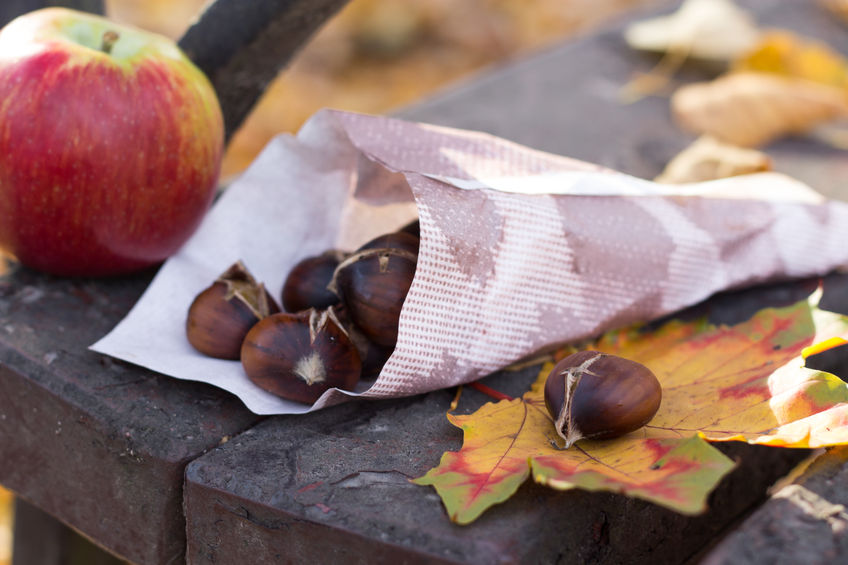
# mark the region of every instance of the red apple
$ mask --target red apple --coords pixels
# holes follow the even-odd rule
[[[223,148],[223,119],[212,84],[168,38],[111,22],[105,18],[62,8],[46,8],[21,16],[0,30],[0,246],[32,268],[60,275],[102,276],[129,272],[153,265],[173,254],[195,230],[212,201],[218,178]]]

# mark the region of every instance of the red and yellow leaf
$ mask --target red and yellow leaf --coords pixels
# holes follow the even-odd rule
[[[848,337],[848,321],[845,317],[819,310],[805,301],[788,307],[764,309],[748,321],[734,326],[713,326],[703,321],[689,322],[671,321],[652,333],[631,329],[609,332],[589,348],[637,360],[652,369],[664,387],[661,408],[648,426],[621,438],[605,441],[581,441],[566,451],[556,449],[552,443],[555,434],[551,418],[544,407],[543,384],[551,365],[544,367],[535,384],[522,398],[486,404],[472,415],[447,417],[465,432],[462,450],[444,454],[441,464],[414,482],[436,487],[452,520],[462,524],[471,522],[492,505],[508,499],[528,477],[556,489],[578,488],[619,492],[690,514],[704,511],[707,495],[734,464],[706,441],[736,440],[783,447],[816,447],[848,443],[848,385],[831,374],[804,368],[803,353],[814,343],[834,337]]]
[[[706,498],[720,479],[734,467],[734,463],[702,438],[694,436],[685,440],[634,438],[606,443],[596,442],[592,445],[583,445],[569,457],[563,457],[561,452],[552,455],[536,457],[531,460],[532,473],[535,481],[561,490],[576,488],[593,491],[611,491],[650,501],[685,514],[696,514],[706,510]]]
[[[653,334],[641,334],[635,330],[612,331],[594,345],[595,349],[639,361],[653,370],[663,387],[663,401],[659,411],[646,429],[652,437],[688,437],[697,432],[710,440],[744,440],[751,443],[797,447],[816,447],[848,443],[848,427],[843,425],[845,419],[843,403],[848,402],[848,388],[842,380],[830,374],[804,368],[802,352],[827,330],[831,336],[848,333],[848,325],[844,317],[814,309],[805,301],[786,308],[763,310],[747,322],[734,326],[705,327],[700,331],[696,324],[668,323]],[[826,433],[826,439],[819,438],[816,430]],[[826,430],[832,422],[833,431]]]
[[[562,490],[577,487],[585,489],[620,492],[668,506],[685,513],[696,513],[703,510],[707,494],[735,464],[701,438],[693,435],[687,442],[676,438],[649,438],[640,432],[611,441],[583,441],[569,450],[558,450],[553,446],[554,428],[544,405],[543,388],[546,375],[553,365],[547,365],[529,392],[521,398],[486,404],[473,414],[465,416],[448,415],[449,420],[465,432],[462,451],[444,453],[440,465],[414,482],[424,485],[433,485],[440,495],[452,521],[462,524],[470,523],[491,506],[507,500],[531,473],[535,481]]]
[[[552,449],[542,433],[553,432],[546,410],[520,398],[485,404],[476,413],[466,416],[448,415],[448,419],[464,432],[463,450],[456,452],[448,452],[443,455],[440,465],[423,477],[415,480],[418,484],[435,486],[440,495],[452,521],[462,524],[472,521],[490,506],[508,499],[529,476],[528,457]]]

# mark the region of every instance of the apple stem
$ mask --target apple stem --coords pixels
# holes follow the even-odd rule
[[[108,30],[103,33],[102,38],[101,49],[105,54],[110,54],[114,45],[119,38],[119,34],[112,30]]]

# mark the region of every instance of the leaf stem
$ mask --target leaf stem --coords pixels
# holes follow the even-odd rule
[[[469,387],[474,389],[494,399],[499,400],[514,400],[514,398],[492,388],[475,381],[468,384]]]

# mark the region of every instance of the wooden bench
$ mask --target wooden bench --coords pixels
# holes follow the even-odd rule
[[[460,447],[462,434],[444,418],[453,395],[449,390],[397,401],[349,404],[306,416],[259,418],[227,393],[202,384],[179,381],[87,351],[87,346],[109,331],[125,315],[150,280],[152,272],[117,280],[63,280],[19,268],[0,280],[0,483],[19,495],[15,564],[62,563],[59,548],[84,546],[61,522],[121,559],[141,564],[204,563],[683,563],[704,557],[712,563],[760,562],[745,549],[747,539],[767,540],[787,552],[793,531],[769,523],[784,516],[792,493],[769,501],[767,489],[807,453],[730,443],[720,447],[740,464],[711,497],[708,514],[687,518],[642,501],[607,493],[559,492],[527,484],[514,497],[465,528],[450,524],[434,491],[409,484],[407,478],[421,475],[437,463],[442,452]],[[656,60],[631,52],[622,42],[620,25],[488,72],[398,114],[410,119],[487,131],[537,148],[577,157],[649,178],[692,139],[670,123],[667,99],[648,98],[629,106],[618,103],[617,92],[635,70],[648,70]],[[834,450],[807,472],[800,484],[833,504],[814,506],[822,512],[803,515],[811,536],[797,562],[813,562],[824,555],[812,540],[828,541],[828,563],[846,555],[845,534],[834,534],[833,521],[844,519],[837,506],[848,494],[831,480],[847,474],[844,450]],[[844,154],[801,140],[791,140],[769,148],[780,168],[830,195],[846,200]],[[848,53],[848,34],[811,2],[764,3],[743,1],[767,25],[786,27],[827,40],[838,49]],[[739,321],[765,305],[786,303],[797,297],[798,284],[790,283],[722,295],[700,307],[715,321]],[[231,131],[247,111],[227,101],[227,77],[249,63],[210,57],[204,65],[222,94]],[[521,395],[537,372],[533,367],[522,372],[493,375],[486,383],[509,394]],[[827,278],[826,297],[835,306],[848,310],[848,280],[839,275]],[[467,413],[489,399],[467,390],[459,409]],[[188,32],[183,44],[200,60],[200,40],[191,39],[202,27]],[[107,553],[88,547],[87,563],[110,562]],[[845,359],[834,359],[826,368],[848,374]],[[329,14],[342,2],[320,2]],[[255,96],[270,79],[256,80]],[[273,31],[259,25],[253,36]],[[234,52],[256,44],[246,39]],[[275,54],[284,61],[295,49]]]

